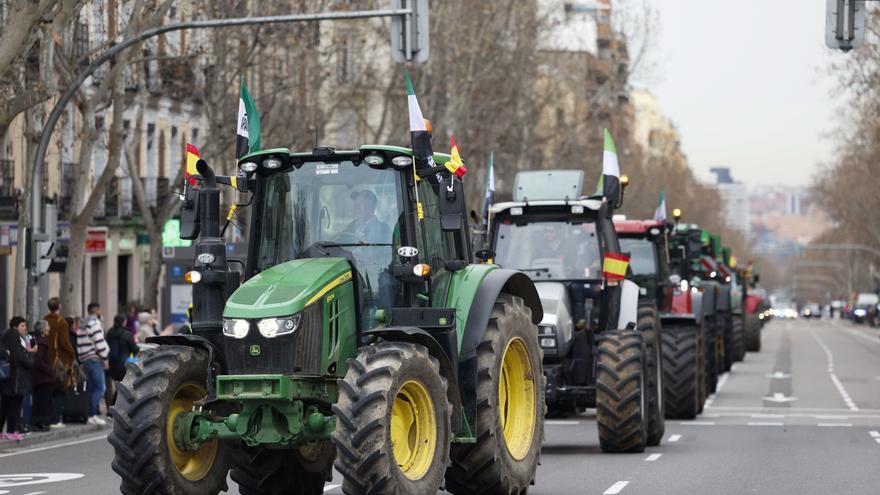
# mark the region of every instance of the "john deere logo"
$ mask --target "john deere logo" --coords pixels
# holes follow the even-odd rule
[[[251,345],[249,348],[249,352],[251,356],[259,356],[261,353],[261,347],[258,345]]]

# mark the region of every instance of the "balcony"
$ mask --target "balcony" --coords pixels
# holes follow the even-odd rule
[[[0,218],[5,219],[17,219],[18,213],[18,192],[14,186],[14,161],[5,159],[0,161]]]

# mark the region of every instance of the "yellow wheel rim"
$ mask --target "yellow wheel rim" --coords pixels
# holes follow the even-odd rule
[[[393,454],[399,468],[408,479],[417,480],[423,477],[431,465],[436,448],[436,422],[432,400],[424,386],[419,381],[409,380],[402,385],[396,395],[392,405],[390,434]]]
[[[173,433],[174,429],[174,421],[179,414],[192,411],[193,403],[204,398],[208,394],[202,386],[195,384],[185,384],[176,391],[168,411],[166,427],[166,441],[171,459],[178,472],[186,479],[192,481],[198,481],[206,476],[214,464],[218,449],[218,441],[207,442],[199,449],[195,451],[183,451],[178,448],[174,441]]]
[[[508,344],[503,355],[498,394],[499,400],[499,417],[504,439],[509,453],[515,460],[522,460],[529,451],[533,438],[536,420],[536,405],[535,382],[529,353],[523,340],[519,338],[513,338]]]

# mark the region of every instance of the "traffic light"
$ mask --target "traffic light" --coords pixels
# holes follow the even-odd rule
[[[422,63],[428,61],[430,49],[429,26],[429,0],[392,0],[392,8],[396,10],[403,9],[410,9],[413,13],[406,15],[392,17],[391,36],[391,51],[392,59],[398,63]]]
[[[863,45],[865,38],[865,27],[866,9],[865,0],[826,0],[827,4],[826,11],[826,44],[829,48],[839,49],[845,52]]]

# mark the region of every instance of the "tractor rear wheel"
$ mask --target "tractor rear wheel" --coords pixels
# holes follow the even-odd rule
[[[665,433],[665,413],[663,401],[663,383],[662,332],[659,319],[654,307],[650,305],[643,305],[639,307],[637,327],[644,337],[648,363],[648,429],[647,446],[655,446],[660,444]]]
[[[452,461],[446,473],[446,490],[455,494],[523,494],[533,482],[540,455],[543,438],[545,408],[541,350],[538,343],[536,326],[532,323],[530,310],[520,297],[502,293],[495,303],[485,332],[477,348],[477,385],[476,390],[477,418],[475,435],[478,443],[453,445],[451,457]]]
[[[232,480],[239,485],[239,490],[242,495],[319,495],[323,493],[325,481],[332,480],[332,470],[335,451],[330,441],[324,441],[294,449],[270,449],[262,446],[256,447],[241,446],[232,453],[233,465],[230,475]]]
[[[218,441],[208,442],[196,451],[186,451],[178,448],[173,439],[174,423],[178,414],[191,411],[194,403],[206,397],[207,372],[209,365],[207,353],[202,350],[184,346],[162,345],[143,354],[138,362],[129,366],[124,380],[117,384],[118,398],[110,411],[114,420],[113,429],[108,439],[114,448],[113,470],[122,477],[121,492],[126,495],[150,493],[182,495],[198,495],[215,494],[227,489],[228,457],[228,444]]]
[[[725,320],[723,329],[721,362],[722,368],[719,374],[730,371],[735,360],[734,361],[733,340],[734,342],[733,333],[733,317],[724,318]]]
[[[335,466],[343,477],[343,492],[347,494],[395,494],[434,493],[439,489],[448,463],[451,439],[451,410],[447,394],[447,382],[440,372],[438,361],[421,345],[402,342],[381,342],[361,348],[358,357],[349,360],[349,368],[344,379],[339,382],[339,398],[333,409],[337,420],[332,439],[337,451]]]
[[[761,348],[761,321],[755,314],[751,314],[746,317],[744,331],[744,336],[746,351],[751,352],[760,352]]]
[[[687,327],[664,328],[663,335],[664,379],[663,383],[665,392],[665,413],[668,418],[681,419],[693,419],[698,415],[700,395],[699,370],[700,366],[698,336],[698,327]]]
[[[598,352],[596,395],[597,399],[597,420],[600,446],[604,452],[643,452],[647,443],[648,415],[648,362],[645,341],[639,332],[631,330],[614,330],[601,333]]]
[[[732,320],[732,330],[731,334],[732,344],[732,360],[735,362],[743,361],[745,354],[744,322],[744,317],[742,315],[738,316],[734,316]]]
[[[706,330],[705,336],[704,347],[705,358],[706,390],[706,394],[714,394],[717,389],[717,385],[719,377],[722,358],[722,353],[721,349],[722,341],[722,330],[717,326],[721,323],[716,319]]]

